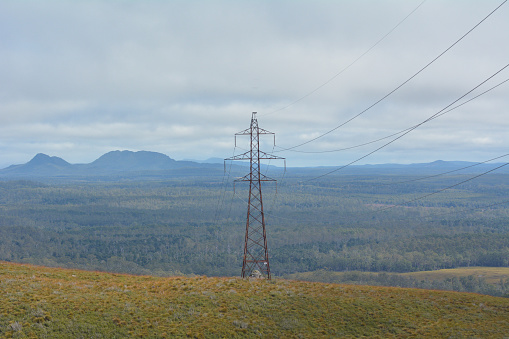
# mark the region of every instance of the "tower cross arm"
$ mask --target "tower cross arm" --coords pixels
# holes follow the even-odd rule
[[[252,181],[253,179],[253,177],[251,173],[249,174],[248,174],[243,177],[238,178],[234,180],[235,182],[244,181]],[[259,176],[259,181],[271,181],[273,182],[278,181],[274,179],[264,175],[265,174],[260,173]]]
[[[229,158],[225,158],[224,161],[237,160],[251,160],[250,151],[248,151],[242,154],[236,155],[235,155]]]
[[[285,160],[285,158],[276,156],[262,151],[259,151],[259,159],[264,160]]]
[[[258,128],[258,134],[273,134],[273,135],[276,133],[271,132],[261,128]]]
[[[256,133],[257,130],[258,134],[272,134],[274,135],[275,133],[269,131],[255,126],[256,127],[251,127],[237,133],[234,134],[237,135],[251,135],[252,133]]]
[[[234,134],[236,135],[250,135],[252,133],[252,129],[251,128],[247,128],[249,129],[246,129],[237,133]]]
[[[259,157],[257,157],[261,160],[285,160],[285,158],[276,156],[262,151],[259,151]],[[251,159],[250,150],[246,152],[238,155],[235,155],[229,158],[225,158],[224,161],[239,160],[249,160]]]

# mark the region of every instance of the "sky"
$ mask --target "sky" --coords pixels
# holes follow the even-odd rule
[[[204,1],[121,0],[59,1],[1,0],[0,5],[0,168],[27,162],[38,152],[60,157],[71,163],[88,163],[112,150],[151,151],[163,153],[175,159],[228,158],[249,148],[247,137],[238,137],[235,148],[234,134],[249,127],[253,111],[257,112],[258,126],[276,134],[276,147],[271,136],[261,136],[261,150],[286,158],[287,166],[340,166],[359,160],[358,164],[413,163],[447,160],[483,161],[509,153],[509,81],[475,99],[422,125],[372,154],[391,139],[370,143],[421,123],[446,108],[460,104],[508,79],[509,66],[467,96],[461,97],[509,64],[509,5],[502,0],[472,1],[421,0],[377,1],[316,0]],[[502,3],[501,7],[460,41],[450,47]]]

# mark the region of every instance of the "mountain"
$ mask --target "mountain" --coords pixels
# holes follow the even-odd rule
[[[112,151],[103,155],[99,158],[88,165],[87,168],[91,170],[98,170],[118,172],[119,171],[136,171],[161,170],[175,168],[177,165],[177,161],[161,153],[145,151],[131,152],[133,151],[120,151]]]
[[[44,179],[89,180],[97,180],[104,181],[124,179],[151,179],[173,177],[206,176],[212,174],[222,174],[224,168],[220,165],[206,164],[200,164],[189,161],[177,161],[161,153],[145,151],[117,151],[106,153],[90,164],[71,164],[60,158],[46,155],[41,153],[37,155],[26,164],[14,165],[0,170],[0,179],[35,179],[40,180]]]
[[[117,150],[106,153],[90,164],[71,164],[60,158],[39,153],[26,164],[14,165],[0,170],[0,180],[16,179],[59,180],[97,180],[101,181],[128,180],[156,180],[172,178],[193,177],[222,177],[225,169],[223,159],[213,158],[201,162],[191,161],[177,161],[162,153],[146,151],[121,151]],[[445,161],[440,160],[429,163],[400,164],[352,165],[333,173],[333,175],[434,175],[443,173],[460,174],[478,174],[492,170],[501,164],[493,164],[458,161]],[[312,177],[321,176],[339,168],[340,167],[310,167],[288,168],[287,174],[299,177]],[[237,175],[244,175],[249,162],[239,161],[227,166],[227,171],[235,170]],[[509,166],[495,170],[493,174],[509,173]],[[269,167],[271,171],[282,171],[282,169],[272,165],[264,166],[264,172]]]
[[[0,171],[0,176],[50,176],[61,175],[68,172],[73,165],[58,157],[51,157],[45,154],[39,153],[32,159],[28,163],[20,165],[12,165]]]
[[[47,155],[40,153],[39,153],[31,160],[25,165],[34,167],[41,166],[48,166],[46,165],[57,167],[66,167],[70,166],[70,164],[64,160],[60,158],[55,156],[51,157]]]

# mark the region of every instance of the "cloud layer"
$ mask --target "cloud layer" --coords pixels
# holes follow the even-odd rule
[[[25,162],[38,152],[59,156],[72,163],[90,162],[109,150],[120,149],[159,151],[177,159],[187,158],[230,157],[233,150],[233,134],[248,127],[252,110],[259,112],[260,127],[277,133],[278,146],[288,148],[312,139],[347,121],[389,93],[441,53],[499,5],[502,1],[464,2],[436,1],[412,1],[238,1],[86,1],[21,1],[7,0],[0,4],[0,166]],[[326,136],[299,148],[294,151],[320,152],[351,147],[384,137],[422,122],[476,86],[509,62],[509,5],[504,5],[432,65],[387,98],[356,119]],[[509,82],[471,102],[428,123],[366,159],[362,163],[421,162],[440,159],[481,161],[506,153],[509,142],[508,131]],[[379,147],[382,142],[339,152],[321,153],[281,152],[290,166],[343,165]],[[509,77],[507,68],[473,94],[478,94]],[[415,12],[370,51],[372,46],[417,7]],[[269,152],[273,148],[268,141],[264,146]]]

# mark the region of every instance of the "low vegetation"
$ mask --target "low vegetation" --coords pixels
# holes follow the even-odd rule
[[[286,275],[285,278],[317,282],[340,283],[379,286],[390,286],[447,290],[465,292],[472,292],[498,296],[509,297],[509,267],[467,267],[465,268],[447,269],[406,273],[366,272],[355,271],[339,272],[320,270],[309,272],[303,272]]]
[[[193,338],[228,337],[312,338],[323,337],[467,337],[504,338],[509,332],[509,299],[465,293],[410,289],[331,284],[278,280],[243,280],[239,278],[187,277],[174,277],[164,278],[49,268],[0,262],[0,338],[58,338],[189,337]]]

